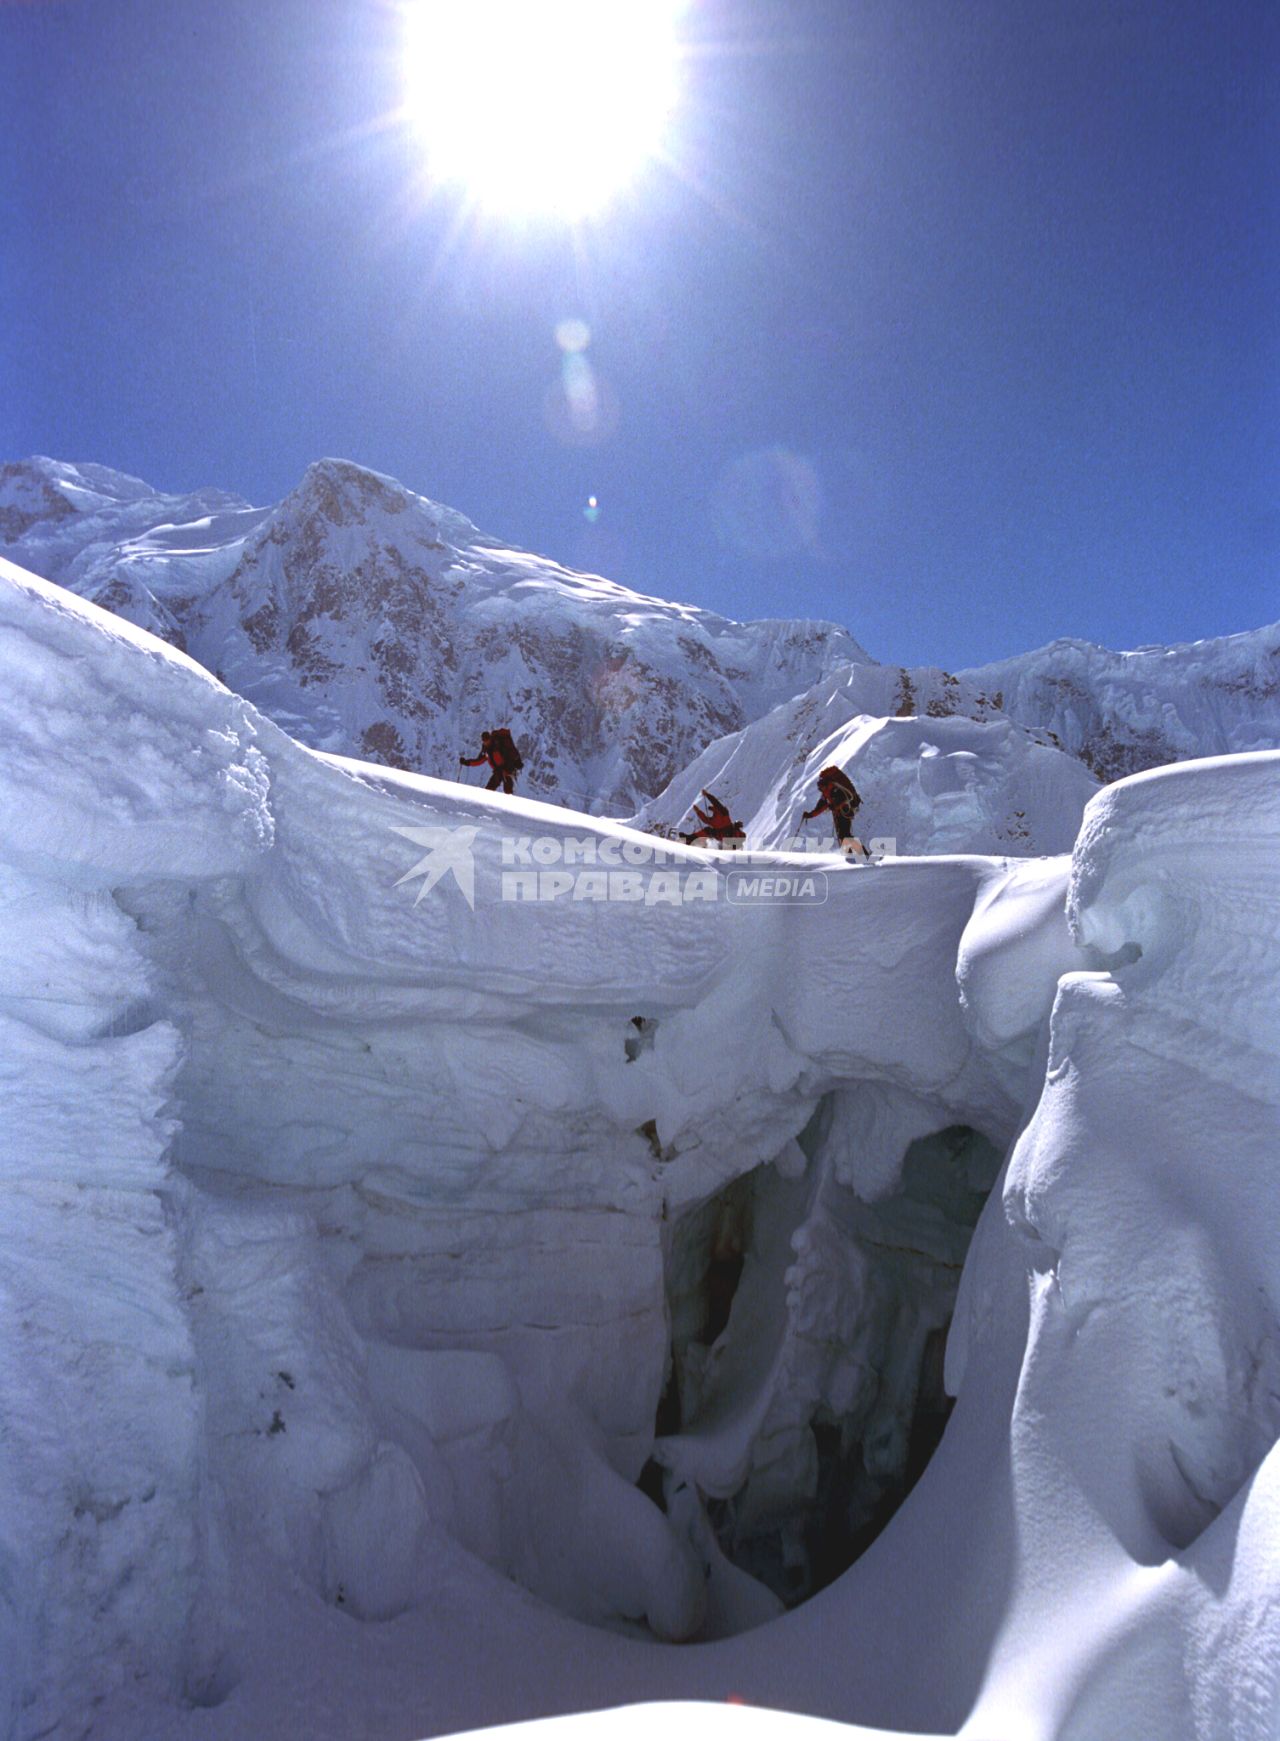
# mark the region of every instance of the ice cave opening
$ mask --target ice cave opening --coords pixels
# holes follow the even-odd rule
[[[904,1010],[875,1031],[831,1042],[831,1000],[802,975],[765,1022],[747,1013],[757,1008],[760,964],[788,935],[761,921],[710,992],[696,951],[697,995],[664,962],[645,1002],[632,1001],[638,968],[626,953],[598,987],[600,939],[588,927],[581,955],[596,1002],[551,981],[536,996],[437,981],[435,963],[462,920],[440,904],[401,910],[392,869],[302,876],[309,861],[291,839],[270,874],[206,883],[142,880],[116,890],[120,943],[145,964],[138,978],[169,1035],[163,1103],[177,1278],[204,1402],[210,1490],[228,1496],[232,1524],[265,1515],[256,1543],[348,1618],[383,1621],[406,1611],[429,1585],[430,1540],[445,1539],[554,1609],[613,1631],[672,1642],[711,1641],[744,1632],[825,1589],[869,1546],[894,1514],[935,1450],[949,1413],[942,1358],[969,1241],[1011,1135],[1010,1103],[985,1077],[961,1081],[969,1046],[954,1008],[956,938],[973,898],[968,867],[947,868],[940,941],[920,947],[905,980],[896,932],[879,969],[861,963],[862,1010]],[[501,926],[523,909],[490,912],[463,941],[510,971]],[[942,997],[952,1012],[918,1058],[901,1028]],[[680,917],[694,946],[716,964],[723,941],[694,909]],[[648,960],[660,913],[620,940]],[[864,905],[903,903],[885,883],[861,885]],[[372,852],[361,791],[352,841]],[[967,969],[969,1003],[980,1013],[982,964]]]
[[[795,1607],[837,1579],[879,1535],[920,1476],[941,1439],[953,1403],[942,1384],[945,1345],[968,1243],[1001,1164],[1001,1151],[969,1125],[951,1124],[908,1144],[894,1189],[872,1202],[836,1178],[827,1153],[838,1112],[828,1095],[799,1141],[808,1163],[800,1178],[782,1177],[773,1165],[758,1166],[683,1213],[668,1230],[667,1271],[671,1340],[668,1372],[657,1414],[655,1452],[640,1478],[641,1490],[665,1509],[690,1487],[700,1495],[715,1542],[728,1561],[771,1591],[783,1607]]]

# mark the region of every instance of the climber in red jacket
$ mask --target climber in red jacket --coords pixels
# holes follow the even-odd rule
[[[838,766],[832,765],[822,769],[818,776],[819,800],[814,808],[803,813],[803,820],[809,820],[827,811],[832,815],[837,839],[841,847],[848,852],[855,850],[866,857],[865,849],[852,833],[854,818],[861,802],[860,796],[849,777]]]
[[[460,766],[472,767],[487,763],[492,771],[486,786],[486,790],[495,790],[500,785],[505,793],[513,794],[515,777],[523,766],[523,759],[508,728],[481,731],[481,751],[476,758],[459,757]]]
[[[745,831],[741,823],[733,819],[727,806],[706,788],[701,795],[706,801],[706,809],[696,804],[691,808],[700,825],[694,832],[680,834],[683,840],[690,844],[706,842],[716,846],[738,847],[742,845]]]

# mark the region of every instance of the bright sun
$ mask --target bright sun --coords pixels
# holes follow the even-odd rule
[[[510,214],[550,212],[577,219],[600,210],[660,148],[677,92],[676,20],[683,0],[415,0],[406,9],[408,109],[424,139],[432,178],[462,185],[479,206]]]

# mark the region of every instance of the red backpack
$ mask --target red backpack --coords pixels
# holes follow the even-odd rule
[[[503,768],[513,773],[521,771],[523,765],[523,759],[508,728],[497,728],[490,731],[490,753]]]
[[[820,791],[830,804],[837,798],[855,808],[861,803],[860,796],[849,777],[837,765],[831,765],[821,770],[817,778]]]

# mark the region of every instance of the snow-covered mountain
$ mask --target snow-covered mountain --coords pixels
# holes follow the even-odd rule
[[[1117,652],[1083,641],[1063,638],[1040,650],[960,673],[959,680],[990,696],[1015,722],[1050,731],[1061,748],[1082,760],[1103,782],[1138,771],[1191,758],[1280,747],[1280,622],[1261,629],[1187,644]]]
[[[183,648],[305,743],[404,768],[454,777],[460,753],[474,754],[483,726],[510,723],[527,761],[521,788],[585,809],[626,813],[662,789],[707,743],[759,716],[823,675],[868,657],[845,630],[811,621],[735,622],[695,608],[666,603],[502,545],[457,513],[428,501],[387,478],[341,461],[319,461],[284,502],[264,511],[216,490],[171,498],[117,472],[37,458],[0,469],[0,553]]]
[[[1020,856],[1068,851],[1098,782],[1083,764],[1054,745],[1046,733],[1015,725],[978,686],[940,671],[902,669],[870,664],[847,667],[747,727],[711,745],[635,818],[637,825],[673,832],[707,787],[745,824],[749,842],[775,848],[807,835],[816,844],[832,834],[829,815],[803,823],[803,812],[817,804],[816,774],[831,762],[849,772],[863,801],[855,825],[864,842],[891,841],[898,855],[972,851]]]
[[[275,508],[256,508],[218,489],[174,497],[108,468],[35,459],[0,467],[0,552],[186,650],[304,743],[401,768],[453,776],[485,725],[509,720],[527,757],[521,788],[584,811],[625,814],[665,831],[678,825],[703,785],[725,797],[757,843],[775,846],[801,832],[800,814],[814,802],[813,774],[829,760],[848,764],[865,798],[858,829],[907,853],[973,850],[1024,854],[1065,849],[1073,839],[1093,783],[1173,760],[1280,746],[1280,626],[1212,641],[1121,654],[1074,640],[961,674],[875,664],[843,628],[809,621],[735,623],[702,610],[666,603],[502,545],[455,512],[346,461],[320,461]]]
[[[243,1741],[260,1736],[391,1741],[642,1698],[732,1700],[921,1734],[1065,1741],[1274,1741],[1280,1708],[1280,1240],[1271,1202],[1280,1125],[1280,754],[1241,755],[1130,777],[1093,797],[1071,858],[949,856],[859,868],[819,854],[703,855],[602,819],[308,751],[177,650],[0,561],[0,1731],[7,1740]]]
[[[811,690],[708,748],[637,816],[644,826],[676,827],[703,786],[715,790],[748,825],[749,838],[774,846],[802,832],[801,814],[816,801],[814,774],[828,761],[847,767],[865,800],[857,825],[864,834],[895,838],[902,853],[971,850],[1020,854],[1067,850],[1097,782],[1196,757],[1280,748],[1280,630],[1277,626],[1187,645],[1114,653],[1089,643],[1063,640],[1035,652],[966,672],[863,664],[822,679]]]

